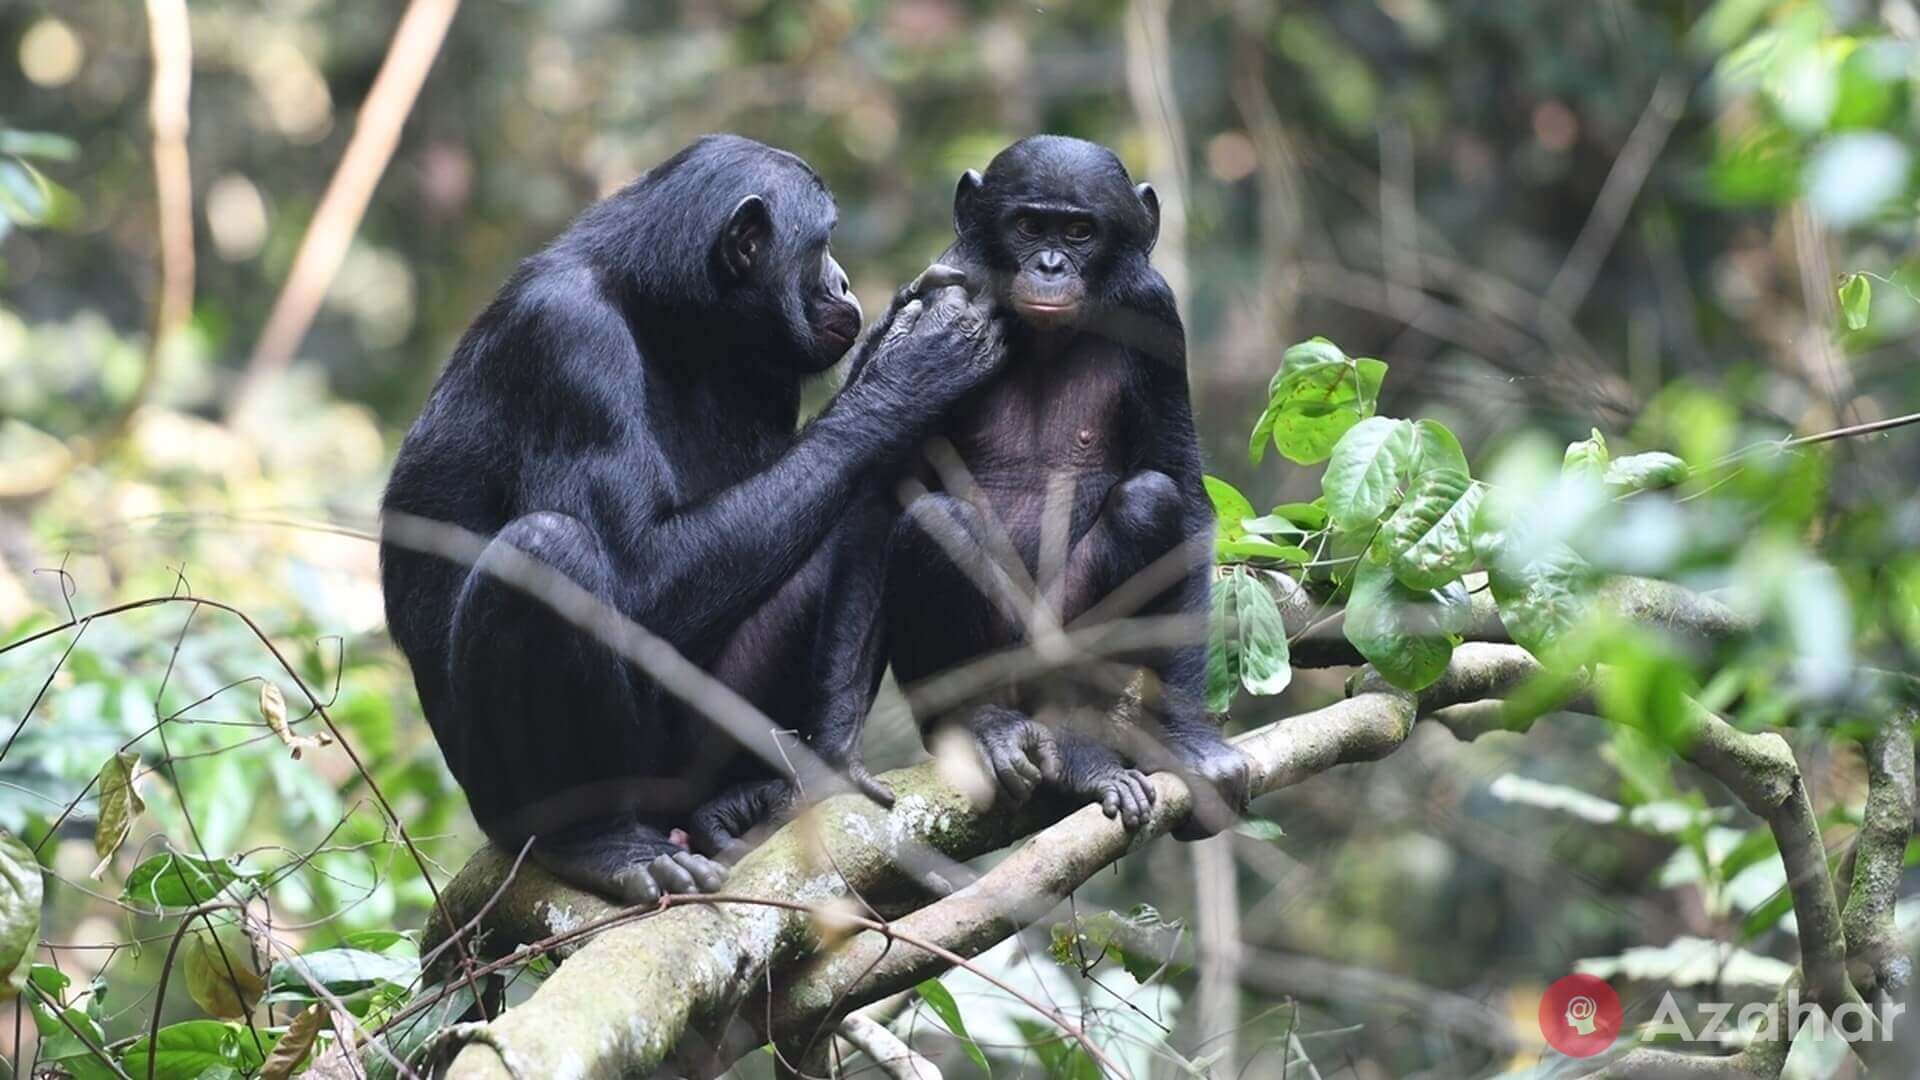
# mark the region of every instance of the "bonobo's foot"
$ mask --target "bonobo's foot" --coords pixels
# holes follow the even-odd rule
[[[1010,808],[1025,804],[1042,781],[1057,784],[1065,774],[1064,763],[1053,735],[1046,727],[1022,712],[998,706],[984,706],[975,711],[966,721],[982,764]]]
[[[719,890],[727,877],[726,868],[703,855],[685,851],[677,851],[670,854],[662,854],[639,866],[630,867],[614,875],[612,880],[618,897],[629,905],[647,906],[658,902],[662,896],[673,894],[711,893]]]
[[[1203,736],[1168,740],[1167,746],[1176,758],[1173,767],[1186,781],[1193,796],[1193,809],[1185,822],[1173,831],[1177,839],[1194,840],[1211,836],[1233,825],[1244,813],[1250,800],[1252,776],[1252,760],[1218,735]]]
[[[625,905],[651,905],[667,894],[715,892],[725,883],[726,869],[703,855],[688,852],[672,842],[663,830],[629,820],[617,819],[574,826],[556,835],[536,837],[529,855],[533,860],[566,883]]]
[[[1146,774],[1125,764],[1117,752],[1098,742],[1075,740],[1064,746],[1065,768],[1062,786],[1075,800],[1097,803],[1108,818],[1119,820],[1128,831],[1136,830],[1148,821],[1155,799],[1155,791]]]
[[[731,865],[752,850],[759,842],[793,817],[805,797],[814,801],[837,792],[848,782],[862,794],[883,807],[891,808],[896,798],[892,788],[875,778],[857,758],[848,763],[846,780],[832,774],[822,774],[804,785],[787,778],[745,782],[726,790],[695,811],[689,839],[693,848]]]

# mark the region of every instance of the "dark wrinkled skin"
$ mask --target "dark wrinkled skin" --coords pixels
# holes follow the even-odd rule
[[[955,194],[956,243],[939,259],[988,292],[1008,322],[1006,368],[998,378],[961,400],[938,427],[934,463],[944,440],[973,481],[955,490],[953,470],[921,469],[924,491],[908,505],[891,539],[885,601],[891,662],[903,687],[1028,639],[1021,606],[982,584],[996,573],[989,521],[998,521],[1029,580],[1040,577],[1042,537],[1051,484],[1063,486],[1068,519],[1064,562],[1040,592],[1064,624],[1072,624],[1124,583],[1191,540],[1162,592],[1113,617],[1185,614],[1204,620],[1208,612],[1212,520],[1186,381],[1184,332],[1171,292],[1148,258],[1158,230],[1159,205],[1150,185],[1135,185],[1110,150],[1079,140],[1040,135],[1015,144],[994,159],[984,176],[968,171]],[[1137,828],[1150,814],[1155,795],[1140,768],[1175,768],[1194,785],[1197,810],[1177,834],[1190,839],[1220,831],[1245,810],[1250,784],[1249,759],[1225,741],[1204,707],[1205,643],[1199,642],[1116,657],[1155,676],[1144,735],[1123,745],[1098,725],[1124,689],[1107,671],[1091,664],[1008,685],[957,710],[917,716],[925,732],[949,723],[966,727],[1005,802],[1017,806],[1048,786]]]
[[[525,555],[561,574],[722,681],[770,717],[789,750],[797,738],[820,763],[808,792],[845,780],[884,802],[892,795],[859,765],[859,737],[877,678],[878,642],[859,612],[878,605],[879,586],[867,560],[895,516],[873,498],[873,475],[895,467],[946,407],[989,377],[1003,354],[991,318],[959,288],[932,288],[863,351],[860,369],[822,414],[796,435],[802,379],[835,364],[855,340],[862,316],[827,245],[836,215],[830,192],[801,159],[735,136],[707,137],[583,214],[546,250],[524,262],[463,337],[399,453],[383,506],[389,521],[380,552],[390,628],[410,663],[428,721],[483,830],[508,851],[531,841],[530,857],[566,881],[628,904],[719,887],[742,836],[793,789],[768,731],[752,753],[603,643],[503,577]],[[404,524],[426,519],[492,538],[472,568],[403,543]]]

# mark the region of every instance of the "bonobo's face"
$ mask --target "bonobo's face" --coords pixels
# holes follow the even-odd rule
[[[1094,314],[1108,278],[1129,259],[1144,261],[1157,234],[1159,204],[1149,184],[1134,186],[1118,159],[1106,148],[1082,140],[1038,135],[1014,144],[995,158],[984,176],[970,171],[962,177],[956,196],[956,223],[962,242],[983,254],[991,269],[998,299],[1036,330],[1056,330],[1077,327]]]
[[[770,195],[750,194],[739,199],[715,242],[714,261],[726,281],[735,321],[766,325],[770,317],[776,339],[761,342],[782,354],[797,357],[800,369],[807,374],[827,369],[846,353],[859,333],[863,315],[845,273],[830,252],[830,237],[838,216],[830,195],[799,159],[768,150],[764,183]]]

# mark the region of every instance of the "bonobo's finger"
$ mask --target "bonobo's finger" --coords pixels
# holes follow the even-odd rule
[[[864,764],[856,760],[849,765],[849,777],[856,789],[878,805],[890,809],[895,803],[896,795],[889,785],[879,780],[870,773]]]
[[[928,266],[912,283],[908,288],[909,292],[916,295],[923,295],[932,290],[952,286],[965,287],[968,283],[968,277],[964,271],[949,265],[936,262]]]
[[[1110,787],[1103,792],[1100,804],[1103,814],[1110,819],[1118,818],[1121,810],[1120,801],[1120,794],[1117,789]]]
[[[970,302],[965,290],[958,286],[942,286],[927,295],[927,316],[934,319],[936,325],[948,324],[956,320],[970,310]]]
[[[671,856],[672,860],[685,871],[693,880],[699,892],[710,893],[718,891],[724,883],[727,875],[726,869],[706,857],[692,853],[682,852]]]
[[[989,757],[990,767],[1001,790],[1014,807],[1025,803],[1040,780],[1039,770],[1018,746],[1005,739],[998,739],[993,742]]]
[[[918,298],[906,302],[893,317],[882,338],[882,345],[897,342],[911,333],[925,309],[924,302]]]
[[[1144,825],[1150,815],[1153,799],[1151,782],[1137,771],[1130,771],[1121,776],[1122,804],[1122,822],[1130,830],[1135,830]]]
[[[662,855],[656,857],[647,864],[648,872],[665,893],[693,893],[699,891],[697,884],[691,874],[669,855]]]
[[[658,902],[661,894],[660,888],[645,866],[636,866],[624,870],[613,876],[611,882],[617,898],[630,906],[649,906]]]
[[[1050,783],[1058,783],[1065,774],[1064,761],[1056,743],[1051,734],[1040,724],[1029,722],[1024,730],[1025,749],[1037,764],[1040,778]]]

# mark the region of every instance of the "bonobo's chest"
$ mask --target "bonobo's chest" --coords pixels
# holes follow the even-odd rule
[[[1107,480],[1126,468],[1132,453],[1128,441],[1131,373],[1129,356],[1112,344],[1083,333],[1050,353],[1017,348],[999,377],[958,406],[944,433],[983,488],[1043,491],[1049,475],[1067,472],[1090,481]]]

